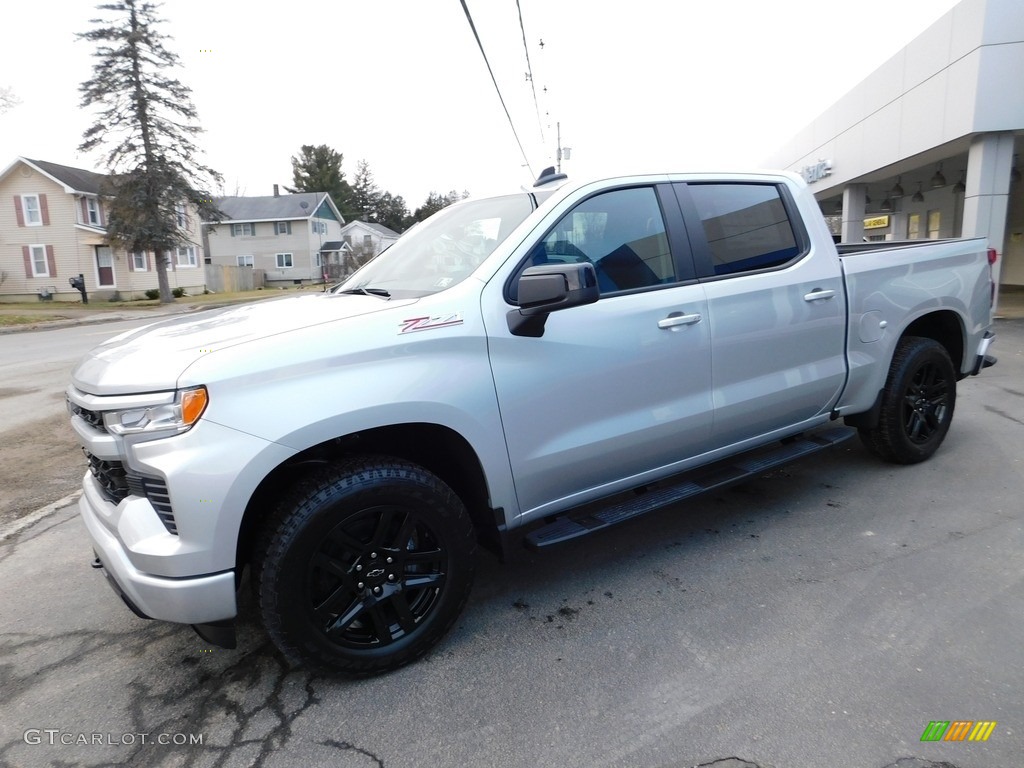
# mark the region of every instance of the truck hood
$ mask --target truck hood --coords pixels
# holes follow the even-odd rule
[[[323,293],[283,299],[263,301],[172,318],[120,334],[93,348],[72,372],[72,383],[81,391],[97,395],[125,394],[173,389],[181,373],[202,355],[244,343],[404,306],[415,303],[417,299],[384,299],[374,296]]]

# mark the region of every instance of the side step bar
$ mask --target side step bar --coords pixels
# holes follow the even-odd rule
[[[856,430],[845,427],[831,427],[826,429],[789,438],[782,442],[731,457],[698,469],[630,491],[617,494],[603,501],[586,504],[531,532],[524,537],[524,545],[534,549],[547,547],[592,533],[674,503],[760,475],[767,471],[846,441],[856,434]]]

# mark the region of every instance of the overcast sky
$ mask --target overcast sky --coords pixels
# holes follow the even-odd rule
[[[177,75],[191,89],[205,134],[200,137],[206,163],[224,174],[226,194],[270,195],[273,183],[292,183],[290,159],[303,144],[327,144],[345,155],[344,169],[350,181],[359,159],[367,159],[379,185],[417,207],[431,190],[467,189],[476,196],[518,189],[555,160],[556,124],[560,121],[562,144],[573,152],[562,168],[577,179],[622,171],[759,167],[766,156],[956,4],[954,0],[863,0],[839,3],[828,0],[519,0],[526,37],[525,49],[515,0],[466,0],[527,157],[524,161],[459,0],[338,0],[334,2],[248,4],[211,0],[168,0],[159,11],[170,48],[182,58]],[[19,155],[103,171],[102,157],[80,155],[76,149],[94,114],[78,109],[78,85],[91,76],[91,44],[74,39],[97,14],[94,3],[82,0],[6,3],[0,59],[0,86],[11,87],[22,103],[0,117],[0,168]],[[526,78],[528,52],[538,104]]]

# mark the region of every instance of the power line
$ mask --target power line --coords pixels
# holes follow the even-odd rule
[[[539,107],[528,49],[525,30],[521,11],[520,0],[516,0],[516,4],[523,41],[524,50],[527,64],[527,79],[529,80],[532,92],[542,143],[544,142],[544,133],[543,126],[539,112]]]
[[[468,21],[491,77],[498,96],[503,108],[524,160],[531,176],[534,175],[525,151],[513,123],[485,51],[480,38],[465,0],[460,0],[462,6]]]

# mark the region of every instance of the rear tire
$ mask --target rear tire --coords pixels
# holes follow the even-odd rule
[[[879,421],[876,427],[859,429],[860,439],[869,450],[886,461],[902,464],[918,463],[931,457],[942,443],[950,427],[956,400],[956,371],[946,349],[933,339],[906,336],[898,343],[889,371],[883,392]]]
[[[468,598],[474,577],[476,544],[473,526],[462,502],[444,482],[418,465],[385,457],[362,457],[320,471],[300,483],[284,500],[264,527],[256,545],[255,589],[259,611],[270,638],[291,662],[352,676],[367,676],[399,667],[420,657],[433,647],[456,621]]]

